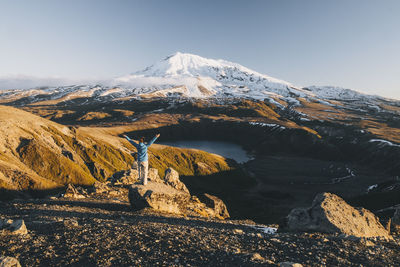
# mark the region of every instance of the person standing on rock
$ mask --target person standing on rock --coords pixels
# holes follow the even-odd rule
[[[148,165],[148,155],[147,151],[149,147],[153,144],[160,135],[161,134],[157,134],[156,136],[147,143],[145,143],[145,138],[143,137],[140,138],[139,143],[137,143],[124,134],[124,136],[132,145],[136,147],[137,151],[137,157],[138,167],[139,179],[142,181],[143,185],[147,185]]]

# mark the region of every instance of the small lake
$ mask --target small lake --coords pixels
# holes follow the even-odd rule
[[[159,144],[177,147],[184,148],[190,148],[202,150],[211,153],[220,155],[226,158],[230,158],[234,160],[239,163],[243,163],[248,161],[252,159],[252,157],[239,145],[233,143],[227,142],[217,141],[193,140],[187,140],[183,141],[159,142]]]

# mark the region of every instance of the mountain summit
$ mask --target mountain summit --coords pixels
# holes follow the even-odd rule
[[[265,98],[272,93],[286,96],[290,95],[293,91],[297,91],[297,94],[304,94],[303,90],[300,89],[287,82],[262,74],[247,68],[239,64],[223,60],[219,60],[204,58],[197,55],[178,52],[140,71],[115,79],[116,83],[124,86],[167,87],[182,87],[184,96],[195,97],[222,96],[235,96],[239,97],[243,96],[257,98]]]
[[[97,84],[53,87],[38,87],[32,90],[23,91],[17,90],[10,90],[0,94],[0,98],[15,99],[28,96],[34,99],[39,95],[47,95],[54,99],[67,100],[84,97],[94,97],[100,101],[109,101],[110,99],[182,97],[187,98],[215,98],[222,99],[241,98],[262,100],[267,99],[278,106],[297,105],[304,99],[326,103],[327,100],[375,102],[379,97],[366,95],[353,90],[336,87],[309,86],[305,89],[285,81],[274,78],[229,61],[204,58],[193,54],[177,52],[140,71],[106,81],[102,81]]]

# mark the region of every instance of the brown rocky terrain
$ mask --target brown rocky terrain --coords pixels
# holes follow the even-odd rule
[[[396,266],[400,264],[398,238],[354,237],[341,230],[321,233],[321,228],[310,233],[311,229],[298,229],[292,232],[280,232],[272,235],[263,233],[262,225],[253,223],[276,224],[294,208],[307,207],[318,193],[331,192],[345,199],[348,204],[369,209],[375,214],[357,208],[348,213],[373,218],[381,231],[399,203],[400,152],[398,148],[400,123],[395,114],[399,111],[397,106],[383,101],[379,113],[375,108],[363,107],[361,103],[316,103],[300,99],[301,106],[293,107],[288,103],[279,103],[286,108],[278,108],[276,104],[265,101],[239,99],[226,102],[185,99],[120,99],[101,103],[86,97],[53,101],[44,97],[42,102],[31,102],[28,97],[2,102],[8,105],[20,106],[28,113],[8,106],[0,106],[1,135],[0,176],[1,197],[7,196],[24,198],[1,203],[0,219],[24,219],[29,234],[23,236],[3,235],[0,241],[0,256],[16,256],[23,265],[92,265],[103,266],[126,265],[189,265],[193,266],[260,265],[275,266],[284,261],[297,262],[307,266]],[[252,161],[242,164],[200,150],[176,148],[154,144],[150,150],[151,176],[161,178],[169,167],[177,170],[188,192],[182,199],[185,205],[178,205],[178,210],[165,209],[176,214],[159,212],[146,208],[140,211],[131,207],[128,197],[128,185],[137,182],[135,170],[131,168],[134,160],[129,151],[133,147],[120,137],[125,133],[134,138],[144,135],[149,137],[159,132],[164,140],[223,140],[241,145],[255,157]],[[143,200],[147,206],[160,209],[166,198],[176,200],[174,191],[164,190],[164,181],[162,186],[151,184],[149,188],[133,185],[137,193],[135,198]],[[208,194],[224,202],[232,220],[221,220],[206,211],[215,200],[203,198]],[[307,226],[314,222],[316,217],[299,216],[315,212],[312,208],[300,208],[297,217],[308,218]],[[333,222],[344,221],[337,215],[344,212],[329,205],[328,214],[335,214]],[[39,189],[44,190],[40,196],[57,195],[57,197],[37,199]],[[183,211],[198,208],[204,208],[192,213]],[[172,192],[171,198],[159,192]],[[66,184],[80,185],[76,187],[69,186],[65,193]],[[102,182],[109,181],[108,189]]]
[[[23,218],[28,229],[28,235],[2,235],[0,239],[0,255],[16,257],[23,266],[130,266],[135,265],[148,266],[277,266],[283,262],[299,263],[305,266],[395,266],[400,265],[399,237],[389,240],[373,238],[363,239],[337,234],[305,233],[282,233],[268,234],[263,231],[265,226],[248,221],[222,220],[174,215],[146,210],[136,211],[131,208],[127,200],[119,199],[112,200],[94,196],[84,199],[66,199],[16,200],[1,204],[0,217],[15,219]]]

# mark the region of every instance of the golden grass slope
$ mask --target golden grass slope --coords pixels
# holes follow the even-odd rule
[[[118,171],[129,169],[134,160],[130,153],[134,148],[125,140],[100,129],[87,127],[79,128],[64,126],[16,108],[0,105],[0,188],[15,190],[38,189],[49,189],[62,186],[69,183],[85,185],[89,185],[97,180],[104,181]],[[197,150],[181,149],[157,145],[151,147],[150,165],[158,169],[161,175],[169,166],[176,169],[183,175],[208,174],[230,169],[229,163],[222,157]]]

